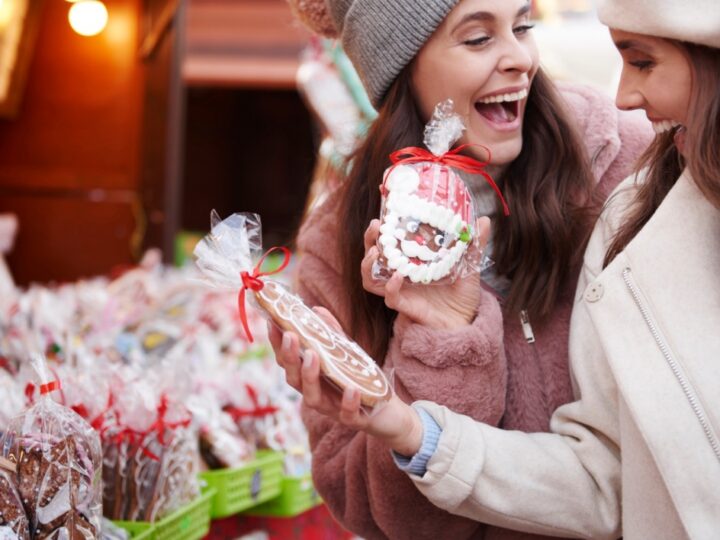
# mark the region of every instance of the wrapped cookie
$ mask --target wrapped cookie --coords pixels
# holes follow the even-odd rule
[[[30,536],[29,521],[15,484],[17,468],[13,462],[0,458],[0,540],[30,540]]]
[[[40,399],[23,414],[12,421],[0,441],[0,458],[6,463],[11,462],[15,467],[13,478],[29,522],[32,538],[88,540],[98,537],[102,511],[101,474],[102,468],[100,440],[97,433],[76,413],[52,400],[50,394],[59,388],[59,382],[50,377],[42,357],[34,357],[33,362],[40,379]]]
[[[239,298],[239,308],[248,338],[253,340],[246,322],[247,318],[245,304],[246,289],[250,289],[258,306],[280,329],[295,332],[299,337],[302,348],[316,351],[320,362],[320,369],[326,379],[342,390],[348,387],[355,388],[359,391],[363,405],[371,407],[390,398],[392,390],[388,381],[379,367],[357,344],[329,326],[299,298],[278,282],[264,277],[284,270],[289,261],[289,251],[285,248],[274,248],[265,253],[253,267],[253,256],[261,252],[261,229],[259,216],[252,214],[234,214],[222,222],[213,212],[212,221],[212,231],[194,248],[198,267],[214,284],[240,291]],[[276,251],[282,252],[285,258],[280,267],[272,272],[262,272],[262,266],[267,256]]]
[[[413,283],[451,282],[467,274],[481,270],[481,250],[477,244],[475,232],[476,214],[473,207],[472,196],[459,174],[459,170],[484,176],[501,199],[507,216],[508,208],[496,184],[484,170],[486,164],[459,153],[469,145],[464,145],[451,151],[450,147],[460,138],[464,129],[462,121],[452,110],[452,100],[438,104],[431,120],[426,127],[424,141],[430,151],[415,147],[405,148],[391,154],[392,166],[385,171],[382,185],[381,224],[377,245],[381,255],[373,268],[373,277],[380,280],[387,279],[396,271]]]
[[[141,376],[133,370],[119,370],[115,379],[115,393],[111,405],[105,414],[101,430],[104,454],[103,465],[103,510],[105,517],[115,520],[154,522],[193,500],[200,493],[197,479],[198,465],[198,438],[187,409],[163,388],[163,379],[172,380],[171,376],[164,372],[143,371]]]

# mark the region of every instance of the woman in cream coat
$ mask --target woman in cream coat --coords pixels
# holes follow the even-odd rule
[[[358,411],[359,395],[346,390],[336,419],[386,440],[396,453],[409,457],[414,483],[437,507],[487,523],[529,532],[568,537],[641,539],[720,538],[720,248],[720,48],[720,13],[715,0],[655,0],[650,11],[644,0],[605,0],[599,12],[623,58],[624,68],[617,101],[620,108],[643,109],[659,133],[645,160],[642,173],[625,181],[611,198],[588,245],[573,312],[570,351],[577,400],[558,409],[552,419],[552,433],[527,434],[496,429],[429,402],[416,402],[411,409],[396,398],[371,417]],[[307,406],[324,408],[316,360],[310,355],[301,369],[289,358],[277,358],[288,371],[297,369]],[[400,455],[397,463],[407,466]]]

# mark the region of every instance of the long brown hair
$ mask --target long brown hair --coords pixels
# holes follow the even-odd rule
[[[647,169],[645,180],[639,188],[626,222],[617,232],[605,256],[604,265],[608,265],[629,243],[640,231],[658,208],[681,174],[686,166],[696,185],[711,203],[720,209],[720,89],[720,49],[670,40],[684,52],[690,63],[692,76],[691,93],[685,137],[685,157],[681,155],[674,143],[675,130],[657,136],[646,152],[641,156],[638,169]]]
[[[582,143],[571,123],[554,86],[540,69],[536,75],[529,94],[523,130],[523,147],[519,156],[502,174],[503,190],[511,212],[509,218],[500,218],[493,230],[495,250],[493,256],[498,271],[513,279],[506,307],[513,313],[526,308],[532,317],[542,317],[551,311],[585,247],[577,242],[577,230],[588,231],[596,210],[590,205],[594,181]],[[421,145],[424,125],[413,96],[409,66],[395,80],[365,140],[350,159],[350,171],[342,189],[339,226],[344,231],[342,249],[342,281],[351,306],[350,333],[375,358],[382,362],[386,353],[396,312],[388,308],[381,297],[366,292],[362,287],[361,262],[364,255],[363,234],[370,221],[379,216],[380,202],[379,184],[384,171],[390,164],[389,153],[404,147]]]

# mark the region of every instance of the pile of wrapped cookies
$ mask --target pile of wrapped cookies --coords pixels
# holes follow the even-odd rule
[[[139,532],[170,519],[201,501],[209,508],[225,507],[213,500],[212,480],[219,474],[251,468],[259,456],[276,455],[279,476],[305,478],[309,475],[310,451],[299,411],[299,395],[285,384],[282,371],[275,363],[267,339],[267,323],[251,305],[246,316],[255,340],[249,343],[238,315],[237,295],[209,287],[192,268],[174,269],[151,263],[128,271],[114,279],[100,278],[52,287],[35,286],[0,297],[0,539],[68,540],[141,538]],[[166,538],[198,538],[207,533],[207,523],[195,533],[166,533]],[[259,485],[246,487],[258,501]],[[184,521],[198,519],[189,514]]]

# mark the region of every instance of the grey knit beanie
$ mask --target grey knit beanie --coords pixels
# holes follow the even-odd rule
[[[642,34],[667,38],[720,48],[720,0],[601,0],[598,9],[598,14],[602,23],[612,28]]]
[[[377,108],[381,105],[389,88],[405,66],[407,66],[460,0],[324,0],[338,32],[345,52],[352,62],[360,77],[373,105]]]

